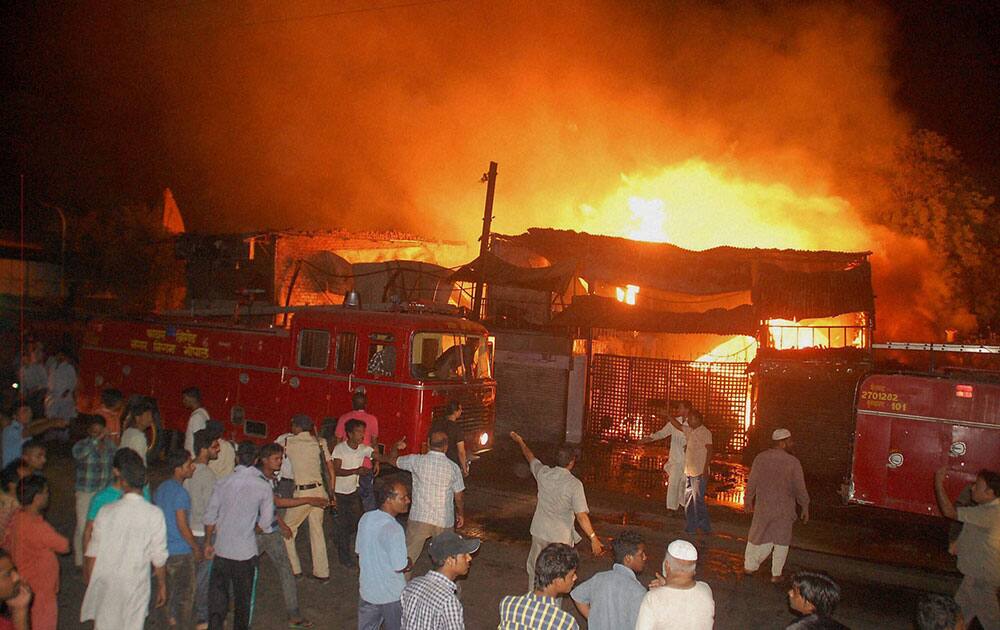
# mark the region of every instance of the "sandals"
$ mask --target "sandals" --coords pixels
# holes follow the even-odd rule
[[[295,629],[306,629],[314,627],[314,623],[304,618],[297,621],[288,621],[288,628]]]

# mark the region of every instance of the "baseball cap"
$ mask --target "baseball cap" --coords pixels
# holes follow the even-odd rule
[[[429,547],[429,555],[434,562],[442,563],[449,557],[469,553],[473,553],[479,549],[481,541],[473,538],[465,539],[453,531],[447,530],[431,539]]]
[[[772,441],[777,441],[790,438],[791,434],[789,430],[784,428],[780,428],[773,431],[772,436]]]

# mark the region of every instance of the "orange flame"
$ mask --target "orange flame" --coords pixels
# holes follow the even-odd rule
[[[722,167],[712,165],[700,159],[691,159],[650,174],[622,175],[620,187],[595,205],[584,204],[579,207],[579,216],[567,217],[572,223],[562,227],[652,242],[669,242],[686,248],[699,250],[724,245],[745,247],[812,249],[861,249],[869,246],[871,239],[848,202],[839,197],[804,194],[779,181],[765,183],[732,176]]]

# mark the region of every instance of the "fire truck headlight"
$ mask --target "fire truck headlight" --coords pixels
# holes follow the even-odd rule
[[[489,436],[488,433],[482,433],[479,438],[479,442],[481,446],[486,446],[489,440]]]

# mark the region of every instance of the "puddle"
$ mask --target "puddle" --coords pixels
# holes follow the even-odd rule
[[[668,450],[662,447],[657,447],[600,443],[588,446],[580,475],[587,486],[660,501],[666,500],[667,476],[664,470],[668,457]],[[711,467],[711,476],[706,496],[709,502],[739,509],[743,508],[748,470],[743,464],[725,460],[714,460]]]

